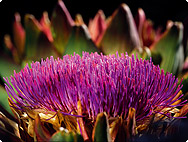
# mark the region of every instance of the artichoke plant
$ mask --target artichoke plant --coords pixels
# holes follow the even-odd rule
[[[188,110],[186,100],[182,101],[182,85],[178,83],[178,79],[170,73],[166,73],[157,66],[153,65],[152,61],[139,59],[133,55],[129,58],[128,54],[119,56],[119,54],[106,56],[101,54],[84,52],[81,58],[77,53],[71,56],[66,55],[61,59],[48,58],[39,62],[31,62],[31,68],[27,65],[18,73],[14,72],[14,75],[9,78],[4,78],[5,82],[5,87],[9,96],[9,103],[18,123],[17,125],[13,125],[14,131],[12,139],[18,139],[22,138],[25,141],[64,141],[68,140],[73,141],[92,141],[96,142],[123,141],[133,141],[135,136],[143,134],[151,130],[152,125],[158,130],[152,133],[156,135],[163,133],[169,134],[170,127],[176,119],[184,117]],[[25,133],[21,136],[19,132]],[[181,106],[181,110],[177,108]]]
[[[1,96],[0,105],[1,118],[0,125],[0,134],[4,140],[14,141],[127,141],[136,141],[136,139],[146,134],[156,135],[159,139],[161,135],[169,136],[172,132],[175,122],[180,118],[184,118],[187,113],[187,108],[186,97],[188,81],[186,64],[187,48],[187,36],[185,36],[184,27],[181,22],[168,21],[165,31],[160,28],[154,29],[152,21],[147,19],[142,9],[138,9],[138,13],[134,18],[129,8],[126,4],[122,4],[115,10],[111,16],[106,18],[102,10],[99,10],[95,17],[89,21],[88,25],[84,23],[84,19],[79,15],[73,20],[63,1],[59,0],[49,20],[47,12],[44,12],[42,18],[38,21],[33,15],[27,14],[24,19],[24,27],[22,26],[20,14],[16,13],[13,25],[13,36],[5,35],[5,49],[0,58],[0,66],[4,66],[0,71],[1,84],[0,89]]]

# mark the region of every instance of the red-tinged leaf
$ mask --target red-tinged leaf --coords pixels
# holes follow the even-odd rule
[[[185,59],[183,67],[183,72],[187,72],[188,70],[188,55]],[[184,51],[184,53],[185,53],[185,52]]]
[[[147,47],[148,47],[160,37],[161,33],[161,29],[160,27],[156,29],[155,30],[153,24],[151,20],[147,20],[144,12],[143,9],[139,8],[138,11],[138,13],[135,18],[135,21],[139,35],[141,44],[142,44],[142,47],[146,46]]]
[[[47,29],[45,29],[47,25],[44,26],[44,22],[43,24],[43,28],[40,24],[32,15],[26,15],[25,19],[26,29],[26,60],[35,60],[33,61],[39,60],[42,58],[44,58],[52,56],[57,57],[57,53],[55,52],[55,48],[54,48],[52,43],[49,40],[49,38],[46,32],[48,32]],[[47,20],[46,18],[45,20]]]
[[[13,26],[13,37],[15,46],[21,59],[23,58],[23,56],[25,48],[25,31],[21,24],[21,18],[18,12],[17,14],[16,12],[15,16],[15,20]]]
[[[14,45],[13,44],[9,35],[5,35],[4,38],[5,47],[8,49],[11,54],[11,57],[9,58],[13,58],[14,62],[19,64],[21,62],[20,59],[22,58],[20,58],[18,53]]]
[[[44,125],[40,120],[40,118],[38,114],[36,118],[34,121],[34,131],[36,135],[37,141],[48,141],[51,137],[50,133],[44,126]]]
[[[153,55],[160,55],[161,61],[160,66],[166,73],[167,71],[172,73],[175,74],[179,73],[182,69],[183,68],[184,56],[182,43],[183,37],[183,27],[182,23],[178,22],[173,23],[173,22],[170,21],[168,24],[167,30],[165,31],[158,41],[157,41],[150,47],[154,64],[156,64],[158,57],[154,58],[156,57],[153,58]]]
[[[138,12],[135,18],[135,22],[137,27],[138,32],[142,46],[143,46],[142,36],[143,26],[146,19],[145,13],[144,13],[143,9],[139,8],[138,11]]]
[[[94,127],[93,134],[92,138],[94,142],[110,142],[111,140],[109,133],[109,126],[106,114],[104,113],[99,113],[97,116],[96,122]]]
[[[151,43],[153,43],[158,40],[161,34],[161,28],[159,28],[156,30],[154,29],[153,24],[151,20],[146,20],[144,23],[142,31],[142,36],[143,46],[151,47],[149,46],[153,44]]]
[[[91,35],[92,40],[94,41],[97,46],[100,42],[107,27],[105,16],[102,10],[99,10],[97,14],[95,15],[94,19],[90,19],[88,27],[89,31]]]
[[[51,23],[49,19],[48,14],[47,12],[44,12],[42,17],[40,21],[41,27],[42,25],[42,30],[45,34],[50,42],[53,42],[53,36],[52,38],[51,28],[50,30],[51,26]]]
[[[85,51],[90,53],[93,52],[100,52],[99,50],[92,41],[87,28],[85,25],[81,25],[83,26],[74,26],[72,32],[71,36],[66,46],[66,49],[64,54],[71,54],[73,55],[75,53],[81,55],[82,55],[82,52]]]
[[[74,26],[74,22],[69,13],[63,2],[64,1],[59,0],[57,5],[54,10],[52,14],[51,25],[52,36],[53,36],[55,48],[56,48],[60,55],[64,55],[63,54],[65,50],[65,47],[67,43],[70,36],[72,29],[73,24]]]
[[[100,46],[104,54],[116,54],[116,52],[117,50],[119,54],[127,52],[129,55],[133,49],[136,48],[141,48],[140,40],[139,37],[133,17],[129,8],[126,4],[122,4],[113,14],[111,20],[111,21],[105,32],[102,40],[100,44]]]

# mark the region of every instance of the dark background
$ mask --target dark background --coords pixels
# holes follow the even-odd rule
[[[64,2],[72,17],[74,19],[76,13],[80,13],[83,17],[84,20],[87,25],[90,16],[92,19],[99,9],[103,10],[106,16],[106,17],[111,15],[116,8],[122,3],[126,3],[130,8],[133,15],[134,17],[139,7],[140,8],[141,8],[145,11],[147,18],[151,19],[155,24],[155,26],[161,25],[165,27],[167,20],[179,21],[183,22],[188,15],[188,2],[185,0],[129,0],[116,0],[111,1],[103,0],[89,0],[85,1],[81,0],[64,0]],[[27,13],[33,14],[38,19],[40,19],[41,15],[42,15],[43,11],[48,11],[49,15],[50,16],[55,5],[56,5],[57,1],[58,0],[2,0],[2,2],[0,2],[0,45],[2,45],[3,37],[6,33],[7,33],[11,34],[12,30],[12,24],[14,17],[14,13],[18,11],[21,15],[23,20],[23,16]]]

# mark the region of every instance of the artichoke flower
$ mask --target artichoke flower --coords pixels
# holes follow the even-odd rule
[[[13,24],[13,36],[5,35],[5,52],[1,52],[0,61],[0,66],[4,66],[0,70],[0,90],[1,94],[0,105],[1,114],[0,133],[5,136],[10,135],[10,140],[23,141],[52,141],[60,139],[67,141],[109,141],[125,141],[132,140],[136,137],[148,133],[158,134],[163,133],[167,134],[171,131],[170,127],[177,118],[183,117],[187,114],[186,94],[187,90],[188,80],[185,60],[187,56],[186,44],[182,44],[187,41],[187,36],[185,36],[184,25],[186,30],[186,25],[179,22],[168,21],[166,29],[162,32],[161,28],[154,29],[152,21],[147,19],[142,9],[138,9],[138,14],[134,18],[127,4],[122,4],[114,11],[112,15],[106,18],[102,10],[99,10],[95,17],[89,21],[88,25],[84,23],[84,19],[79,15],[73,20],[63,1],[59,0],[49,19],[47,12],[44,12],[42,18],[38,21],[33,15],[27,14],[24,19],[24,28],[21,24],[21,19],[18,13],[15,14],[15,21]],[[3,85],[6,81],[6,89],[9,96],[8,99]],[[13,118],[9,113],[12,111],[16,118]],[[127,57],[135,52],[137,56]],[[154,127],[160,128],[156,131],[153,131]],[[169,127],[165,127],[166,122],[168,122]],[[11,111],[7,106],[9,102]],[[152,61],[146,61],[152,57]],[[173,76],[179,77],[179,81]],[[40,58],[47,58],[46,61]],[[180,81],[183,75],[183,82]]]
[[[18,124],[17,129],[26,133],[23,135],[13,134],[17,139],[24,138],[24,141],[34,140],[41,141],[63,140],[66,136],[75,140],[100,142],[101,141],[125,141],[134,140],[135,136],[146,133],[152,129],[157,129],[156,136],[160,133],[168,133],[171,127],[165,127],[167,122],[169,126],[178,118],[184,117],[188,110],[186,100],[181,101],[182,95],[181,84],[178,85],[178,79],[170,73],[166,73],[158,66],[153,65],[152,60],[145,60],[139,59],[133,55],[130,57],[122,53],[120,57],[118,53],[108,56],[103,54],[83,52],[82,57],[77,54],[63,56],[63,59],[50,57],[40,62],[32,62],[30,69],[28,64],[18,73],[14,72],[14,75],[9,78],[4,78],[5,82],[5,87],[9,96],[9,103],[13,112],[17,119]]]

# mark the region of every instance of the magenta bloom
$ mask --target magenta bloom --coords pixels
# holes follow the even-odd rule
[[[121,116],[126,117],[130,107],[135,108],[136,112],[136,120],[140,120],[155,113],[166,113],[162,110],[165,108],[172,108],[182,104],[185,102],[174,103],[182,97],[182,95],[178,96],[178,93],[182,87],[181,85],[177,85],[178,81],[172,74],[168,73],[165,75],[163,70],[160,70],[159,66],[153,65],[152,60],[148,61],[136,58],[134,56],[130,57],[127,55],[121,54],[121,58],[118,54],[106,56],[95,53],[83,53],[83,56],[76,55],[72,56],[66,55],[61,59],[48,58],[39,62],[32,63],[30,69],[27,64],[24,69],[10,77],[10,83],[7,77],[5,86],[9,96],[19,110],[24,108],[22,107],[27,107],[31,109],[43,109],[47,111],[53,111],[57,112],[59,110],[61,113],[69,115],[73,114],[77,115],[77,104],[80,100],[84,116],[87,115],[94,120],[95,120],[98,113],[102,112],[106,112],[108,116],[116,117]],[[12,83],[13,87],[9,84]]]

